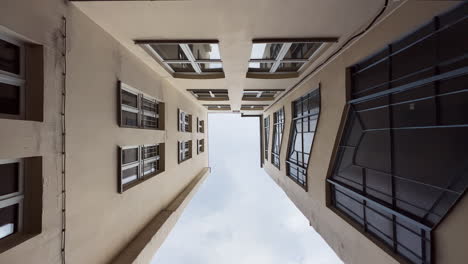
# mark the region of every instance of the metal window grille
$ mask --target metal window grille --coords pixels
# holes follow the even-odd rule
[[[178,144],[179,162],[180,163],[189,159],[192,157],[192,140],[187,140],[189,141],[179,141]]]
[[[182,132],[192,132],[192,124],[191,126],[192,119],[192,115],[186,113],[180,110],[179,111],[179,131]]]
[[[144,128],[153,129],[161,129],[160,120],[160,116],[159,116],[161,104],[155,99],[121,82],[120,83],[120,108],[121,114],[120,121],[120,125],[126,127]]]
[[[270,122],[270,116],[267,116],[269,117],[264,118],[264,155],[266,160],[268,160],[268,152],[269,140]]]
[[[284,108],[281,108],[281,109],[274,113],[273,116],[273,138],[271,156],[271,163],[279,169],[280,167],[280,152],[281,148],[282,138],[284,127]]]
[[[0,240],[15,233],[22,231],[23,219],[24,182],[23,163],[22,159],[11,159],[9,160],[0,160],[0,165],[2,172],[2,185],[4,186],[0,195],[0,211],[2,216],[0,224]]]

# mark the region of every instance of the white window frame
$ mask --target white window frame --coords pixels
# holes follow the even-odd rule
[[[189,159],[192,158],[192,155],[189,155],[191,151],[191,146],[186,146],[190,141],[191,140],[186,140],[184,141],[179,141],[179,163],[180,163]]]
[[[124,146],[119,148],[121,148],[121,158],[122,160],[124,150],[131,149],[137,149],[137,156],[138,154],[137,161],[136,161],[129,163],[125,163],[125,165],[121,159],[121,169],[120,167],[121,172],[120,176],[121,180],[121,187],[129,183],[136,181],[141,178],[142,174],[141,173],[141,147],[139,146]],[[123,176],[123,172],[128,169],[134,168],[135,167],[139,167],[137,171],[137,175],[133,175],[131,179],[124,180]]]
[[[18,217],[17,215],[18,222],[14,224],[17,225],[17,233],[21,232],[23,228],[23,212],[24,190],[24,164],[22,159],[6,159],[4,160],[0,160],[0,165],[14,163],[18,163],[18,180],[19,188],[18,192],[12,193],[5,195],[0,196],[0,208],[4,208],[13,205],[18,204]],[[15,231],[5,236],[6,237],[10,235],[15,234]],[[3,236],[0,240],[4,238]]]
[[[191,119],[192,119],[192,115],[180,109],[179,110],[179,118],[178,116],[179,124],[179,131],[182,132],[192,132],[188,130],[191,128],[190,127]]]
[[[156,104],[156,108],[159,108],[161,101],[139,90],[138,90],[123,82],[120,82],[120,89],[127,92],[137,96],[137,108],[123,104],[124,103],[120,102],[121,106],[121,111],[125,111],[137,114],[137,124],[136,128],[151,129],[160,129],[160,117],[158,112],[155,112],[144,110],[142,101],[144,99],[152,101]],[[156,118],[158,124],[155,128],[146,126],[144,124],[144,116],[148,116]]]
[[[0,39],[10,43],[19,47],[20,53],[20,62],[19,60],[20,66],[20,73],[18,74],[11,73],[6,71],[0,70],[0,82],[11,85],[18,86],[19,88],[20,99],[19,106],[20,110],[18,115],[0,113],[0,118],[17,119],[25,119],[25,92],[26,88],[25,87],[26,83],[25,74],[25,43],[15,38],[9,36],[2,32],[0,32]]]

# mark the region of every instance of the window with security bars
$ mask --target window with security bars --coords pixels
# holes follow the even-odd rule
[[[163,124],[163,115],[164,103],[158,101],[152,97],[141,92],[133,88],[126,84],[119,82],[119,92],[120,96],[119,103],[120,108],[119,111],[119,125],[122,127],[126,127],[150,129],[164,129]]]
[[[264,155],[266,160],[268,160],[268,150],[269,142],[270,124],[270,116],[269,116],[265,118],[264,119]]]
[[[204,120],[199,120],[198,116],[197,119],[197,132],[200,133],[204,133],[205,128],[203,127],[205,127],[204,122]]]
[[[302,97],[292,103],[292,107],[293,115],[288,155],[286,162],[286,171],[288,176],[301,186],[307,190],[307,170],[310,156],[313,144],[319,116],[320,112],[320,89],[316,89]]]
[[[454,10],[436,17],[430,22],[404,38],[391,44],[373,56],[349,68],[350,92],[345,123],[328,180],[332,207],[344,218],[361,226],[361,231],[372,238],[379,246],[388,248],[396,258],[412,263],[434,263],[434,231],[444,218],[466,191],[468,184],[468,97],[468,57],[468,38],[465,31],[468,26],[468,4],[464,3]]]
[[[271,157],[271,161],[273,165],[280,169],[280,153],[282,141],[282,137],[284,129],[284,124],[285,120],[284,113],[284,108],[281,108],[281,109],[274,113],[273,116],[273,135],[272,144]]]
[[[121,147],[119,152],[120,156],[120,170],[118,191],[121,193],[138,184],[164,171],[164,162],[163,158],[164,152],[164,142],[159,144],[155,144],[138,146],[131,146]]]
[[[197,140],[197,154],[203,153],[204,151],[205,146],[204,141],[204,139],[201,139]]]
[[[178,131],[183,132],[192,132],[192,115],[185,112],[179,109],[178,110]]]
[[[179,164],[191,158],[192,158],[192,140],[187,140],[189,141],[178,141],[178,162]]]
[[[0,160],[0,237],[0,241],[5,238],[21,231],[22,227],[23,210],[24,190],[23,167],[23,163],[21,159],[17,159],[13,160]]]

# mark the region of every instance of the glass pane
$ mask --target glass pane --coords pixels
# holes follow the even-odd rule
[[[282,44],[272,44],[260,43],[256,43],[252,45],[251,59],[276,59],[277,56],[282,46]]]
[[[288,51],[285,56],[284,59],[307,59],[311,57],[315,52],[322,44],[323,43],[293,43]]]
[[[153,173],[157,171],[157,161],[152,161],[154,162],[145,163],[144,166],[144,173],[142,174],[147,175]]]
[[[122,164],[126,164],[131,163],[137,161],[138,161],[138,148],[133,148],[131,149],[126,149],[122,150]]]
[[[18,213],[19,208],[18,204],[14,204],[3,208],[0,208],[0,239],[1,239],[14,233],[17,231]]]
[[[135,94],[128,92],[124,90],[122,90],[122,104],[123,104],[137,108],[138,106],[137,102],[138,100],[138,96]]]
[[[156,114],[156,109],[157,103],[155,101],[144,98],[142,98],[142,106],[143,110],[148,111],[155,112]]]
[[[20,74],[20,48],[17,46],[13,44],[0,39],[0,70],[16,74]]]
[[[151,47],[155,50],[157,54],[163,58],[165,60],[184,60],[188,61],[188,59],[183,51],[178,44],[150,44]]]
[[[12,193],[18,192],[19,190],[19,163],[15,162],[16,163],[12,163],[4,164],[0,165],[0,196],[6,195]]]
[[[264,63],[254,62],[250,62],[249,65],[249,72],[269,72],[273,64],[274,63]]]
[[[202,72],[221,72],[223,71],[222,67],[222,63],[199,63],[200,69],[201,67]]]
[[[195,71],[190,63],[170,63],[169,65],[175,73],[176,72],[185,72],[194,73]]]
[[[138,115],[139,114],[125,111],[122,111],[122,125],[127,126],[132,126],[137,127],[138,125]]]
[[[139,166],[135,166],[137,167],[130,168],[123,171],[122,172],[122,184],[126,184],[133,181],[137,179],[138,175],[138,172]]]
[[[209,44],[204,43],[200,44],[190,44],[188,45],[193,54],[195,59],[198,60],[202,60],[200,59],[206,60],[210,60],[208,59],[214,60],[218,60],[222,57],[220,57],[219,45],[217,44]]]
[[[279,67],[277,68],[276,72],[297,72],[303,64],[304,63],[280,63]]]
[[[158,146],[147,146],[142,149],[142,153],[143,159],[145,159],[157,156],[159,151],[158,150]]]
[[[4,83],[0,83],[0,113],[14,115],[19,115],[20,113],[20,87]]]

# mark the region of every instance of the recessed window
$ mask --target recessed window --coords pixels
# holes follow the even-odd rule
[[[164,142],[159,144],[155,144],[138,146],[132,146],[122,147],[119,149],[120,157],[120,170],[118,191],[121,193],[126,190],[164,171]]]
[[[158,101],[154,98],[141,92],[141,91],[135,89],[126,84],[119,82],[119,91],[120,95],[119,110],[120,115],[118,120],[121,127],[128,127],[150,129],[164,129],[164,123],[163,121],[164,117],[163,113],[164,109],[164,103]]]
[[[349,70],[348,111],[330,170],[328,181],[331,207],[348,221],[362,227],[362,231],[377,243],[410,263],[435,263],[433,252],[439,252],[433,247],[445,245],[434,243],[437,238],[437,228],[451,209],[456,210],[455,203],[461,199],[468,187],[467,161],[468,157],[468,84],[466,22],[466,3],[459,8],[437,17],[411,34],[389,45],[378,53],[352,66]]]
[[[188,89],[186,90],[190,92],[198,99],[196,100],[209,101],[225,101],[229,100],[228,91],[227,89]]]
[[[204,139],[201,139],[197,140],[197,154],[203,153],[204,151],[205,146],[204,141]]]
[[[0,189],[0,240],[19,231],[22,219],[22,211],[24,195],[23,192],[23,175],[22,170],[23,166],[20,160],[14,160],[10,161],[0,161],[0,182],[1,180]]]
[[[263,90],[247,89],[243,91],[243,95],[242,100],[245,101],[270,101],[275,99],[278,94],[284,91],[284,89],[277,89]]]
[[[255,111],[264,110],[265,107],[269,105],[261,104],[244,104],[242,105],[241,106],[241,110],[248,111]]]
[[[20,119],[24,118],[25,79],[24,68],[24,45],[20,42],[0,35],[0,118]]]
[[[290,136],[288,156],[286,162],[286,167],[287,175],[298,184],[307,190],[307,170],[312,147],[314,139],[320,111],[320,90],[317,89],[293,102],[292,107],[293,114],[292,119],[291,135]]]
[[[268,160],[268,150],[269,142],[270,124],[270,116],[269,116],[265,118],[264,119],[264,155],[266,160]]]
[[[299,39],[279,40],[275,39],[255,40],[253,42],[247,77],[252,78],[290,78],[297,77],[306,64],[310,61],[322,46],[325,42],[336,42],[337,38],[319,38],[315,39]]]
[[[284,113],[284,108],[281,108],[281,109],[274,113],[273,116],[273,138],[272,143],[271,160],[272,164],[278,168],[279,170],[280,166],[280,155],[282,140],[282,134],[283,136],[285,118]]]
[[[197,132],[200,133],[204,133],[205,129],[205,124],[204,120],[200,120],[197,116]]]
[[[217,40],[196,41],[184,40],[163,41],[159,40],[141,40],[134,42],[141,46],[155,59],[165,67],[167,71],[177,78],[224,78],[223,67],[220,54],[219,45]]]
[[[189,141],[178,141],[178,163],[181,163],[191,158],[192,158],[192,140],[187,140]]]
[[[205,106],[208,110],[219,111],[230,111],[231,109],[230,105],[226,104],[219,104],[213,105],[215,104],[211,105],[206,104],[202,105]]]
[[[192,132],[192,115],[185,112],[179,109],[178,110],[178,131],[183,132]]]

